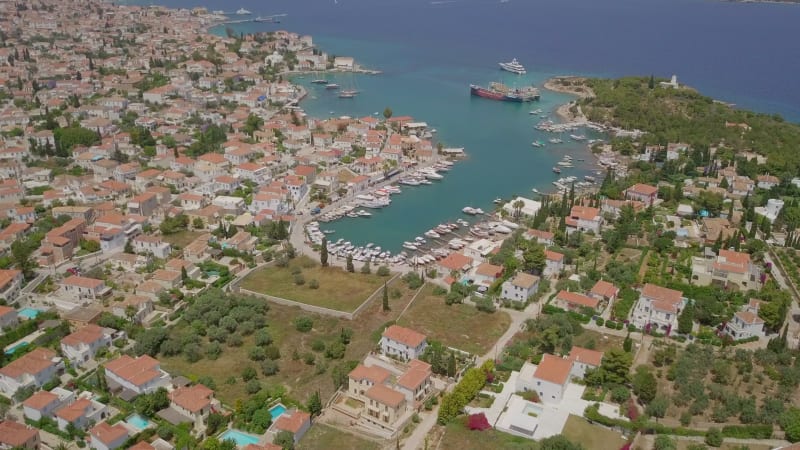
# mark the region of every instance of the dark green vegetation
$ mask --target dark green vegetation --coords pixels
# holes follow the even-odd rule
[[[795,175],[800,165],[800,152],[795,151],[800,145],[800,126],[785,122],[779,115],[770,115],[735,109],[689,89],[678,89],[650,88],[648,77],[630,77],[616,80],[600,79],[587,79],[587,84],[594,91],[595,97],[580,100],[581,107],[590,120],[609,124],[631,130],[637,129],[649,132],[642,139],[645,144],[665,144],[669,142],[685,142],[696,148],[705,149],[724,141],[726,146],[735,149],[751,149],[768,157],[767,170],[773,174]],[[726,123],[747,124],[749,130],[735,126],[726,126]]]

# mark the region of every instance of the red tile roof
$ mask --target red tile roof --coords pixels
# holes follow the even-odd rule
[[[642,290],[642,295],[651,299],[663,301],[670,303],[680,303],[682,299],[682,292],[648,283],[644,287]]]
[[[596,367],[600,366],[604,353],[599,351],[573,346],[568,357],[569,360],[582,363]]]
[[[89,430],[92,440],[96,439],[107,446],[124,437],[128,436],[127,429],[119,423],[112,426],[105,422],[102,422]]]
[[[613,284],[603,280],[599,280],[593,287],[590,292],[593,294],[601,296],[606,298],[610,298],[615,296],[619,293],[619,288],[615,287]]]
[[[449,270],[454,270],[458,271],[463,270],[465,266],[471,265],[473,259],[457,252],[453,252],[445,258],[441,260],[438,264],[443,267]]]
[[[564,385],[568,380],[572,365],[572,361],[567,360],[550,354],[545,354],[543,357],[534,374],[534,378],[536,378],[556,384],[560,385]]]
[[[169,394],[171,401],[182,408],[194,413],[201,411],[204,408],[210,405],[213,394],[213,390],[201,384],[199,384],[192,386],[179,388]]]
[[[23,406],[37,410],[42,410],[49,405],[58,400],[58,396],[50,392],[46,391],[39,391],[27,399],[23,402]]]
[[[401,404],[405,400],[405,396],[401,393],[384,385],[378,384],[373,386],[364,393],[367,397],[380,403],[395,408]]]
[[[37,348],[32,351],[13,361],[4,367],[0,368],[0,374],[11,378],[18,379],[24,374],[29,374],[33,375],[38,374],[56,364],[52,360],[57,356],[54,351],[43,348]]]
[[[383,336],[394,341],[399,342],[413,348],[418,347],[426,338],[426,336],[414,330],[396,325],[392,325],[384,331]]]
[[[413,359],[410,363],[407,371],[398,379],[397,384],[412,391],[419,387],[427,379],[431,376],[431,365],[417,359]]]
[[[598,299],[593,298],[577,293],[563,290],[558,293],[556,298],[564,301],[571,304],[596,309],[599,303]]]
[[[349,373],[349,378],[360,381],[365,379],[374,384],[381,384],[391,377],[391,373],[382,367],[378,366],[365,366],[360,364]]]
[[[103,328],[93,324],[90,324],[62,338],[61,343],[74,347],[83,344],[88,345],[97,341],[103,337],[104,332]]]
[[[282,415],[276,420],[275,425],[276,429],[283,431],[288,431],[295,434],[308,422],[310,422],[310,414],[300,411],[296,411],[290,414],[292,415],[284,414]]]
[[[38,435],[38,430],[13,421],[4,421],[0,423],[0,443],[4,444],[13,448],[16,447],[23,447],[37,435]]]

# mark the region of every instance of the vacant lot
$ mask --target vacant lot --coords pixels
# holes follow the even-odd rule
[[[443,429],[444,434],[438,446],[432,446],[429,448],[438,448],[439,450],[504,449],[517,450],[530,449],[534,448],[535,443],[531,440],[504,433],[491,429],[483,431],[469,430],[466,426],[466,417],[462,417],[444,427],[437,427],[439,433]]]
[[[624,342],[624,338],[619,336],[601,334],[603,333],[597,331],[584,329],[584,331],[579,335],[573,338],[573,345],[604,352],[614,348],[622,348]]]
[[[317,423],[311,428],[298,444],[296,448],[300,450],[349,450],[353,449],[366,450],[377,450],[382,447],[375,442],[351,434],[321,423]]]
[[[259,380],[266,385],[284,385],[290,397],[304,403],[313,392],[319,390],[324,403],[334,392],[332,369],[349,361],[360,361],[368,352],[376,347],[383,326],[396,318],[412,298],[415,291],[408,289],[405,283],[398,279],[389,285],[391,310],[383,313],[381,300],[372,303],[353,321],[304,312],[298,308],[272,304],[267,315],[267,330],[280,351],[279,372],[271,376],[265,376],[260,369],[259,363],[249,360],[248,352],[254,345],[253,336],[245,336],[240,347],[226,347],[217,360],[203,359],[194,363],[187,362],[182,356],[167,357],[158,355],[165,369],[174,375],[182,375],[195,379],[207,375],[214,379],[218,398],[230,406],[247,396],[241,374],[245,367],[251,366],[257,369]],[[352,338],[342,359],[327,359],[324,350],[312,351],[312,343],[318,341],[327,346],[337,340],[342,330],[352,329]],[[301,316],[313,318],[313,329],[305,333],[298,331],[294,325],[295,319]],[[305,355],[312,355],[313,362],[306,363]]]
[[[348,312],[353,311],[390,278],[372,274],[350,273],[338,267],[323,267],[317,262],[305,256],[301,256],[291,261],[288,267],[279,267],[275,265],[256,270],[247,275],[240,285],[244,289],[312,305]],[[312,280],[316,280],[319,286],[316,290],[311,288]],[[297,284],[297,277],[302,277],[304,284]]]
[[[173,248],[184,248],[193,241],[204,233],[204,232],[183,230],[176,233],[161,236],[164,241],[170,243]]]
[[[418,331],[448,346],[457,348],[478,355],[482,355],[488,352],[499,338],[504,334],[511,322],[509,315],[501,311],[490,313],[480,312],[473,306],[462,304],[445,305],[444,297],[433,295],[434,285],[427,284],[419,296],[398,322],[398,324]]]
[[[622,447],[627,441],[621,434],[606,428],[588,423],[585,419],[574,415],[570,415],[561,434],[573,442],[580,443],[588,450],[601,450],[618,449]]]

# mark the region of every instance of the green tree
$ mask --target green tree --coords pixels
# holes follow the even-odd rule
[[[455,377],[457,369],[456,362],[455,354],[452,352],[450,352],[447,369],[447,376],[453,378],[451,377]]]
[[[346,258],[346,268],[347,272],[354,273],[355,270],[354,267],[352,255],[348,254]]]
[[[386,312],[390,311],[389,300],[388,292],[388,288],[386,283],[384,283],[383,291],[382,308],[384,312]]]
[[[691,333],[693,325],[694,314],[693,313],[693,305],[687,305],[681,313],[678,318],[678,325],[677,329],[678,333],[683,334],[687,334]]]
[[[283,450],[294,450],[294,436],[291,432],[287,431],[280,431],[275,437],[273,441],[274,444],[281,446]]]
[[[786,439],[793,443],[800,441],[800,409],[793,407],[785,411],[780,417],[780,425],[785,433]]]
[[[624,384],[628,382],[630,369],[633,359],[632,354],[621,349],[615,348],[608,351],[603,358],[600,369],[603,374],[603,379],[604,383],[619,384]]]
[[[677,446],[675,440],[669,436],[661,434],[656,436],[654,446],[654,450],[676,450]]]
[[[654,376],[646,366],[638,366],[632,380],[633,390],[640,402],[646,404],[652,401],[656,397],[657,391],[657,382]]]
[[[649,415],[653,417],[659,418],[663,418],[669,405],[669,402],[667,398],[663,396],[657,396],[646,406],[645,412]]]
[[[713,447],[720,447],[723,443],[723,436],[721,431],[717,428],[712,427],[707,430],[705,438],[705,443]]]
[[[34,249],[32,243],[28,240],[14,240],[11,245],[11,258],[14,264],[23,274],[26,279],[30,279],[36,276],[34,269],[39,265],[33,260],[32,256]]]
[[[328,265],[328,258],[327,239],[323,237],[321,244],[320,253],[320,262],[323,267],[327,267]]]
[[[387,120],[392,117],[393,113],[392,109],[390,107],[386,107],[383,112],[383,115],[386,120]]]
[[[629,333],[628,333],[623,343],[623,349],[627,352],[631,352],[632,350],[632,345],[633,343]]]
[[[541,273],[546,264],[546,259],[543,246],[539,245],[534,241],[530,241],[523,251],[523,268],[525,271],[532,272]]]
[[[320,397],[319,391],[315,391],[310,397],[306,406],[312,418],[316,417],[320,415],[322,411],[322,405]]]

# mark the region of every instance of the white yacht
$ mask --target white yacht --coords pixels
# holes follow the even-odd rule
[[[238,15],[248,15],[252,14],[249,10],[242,8],[241,8],[235,12]]]
[[[519,63],[515,57],[511,62],[499,63],[499,65],[503,70],[517,74],[521,75],[526,74],[526,68]]]

